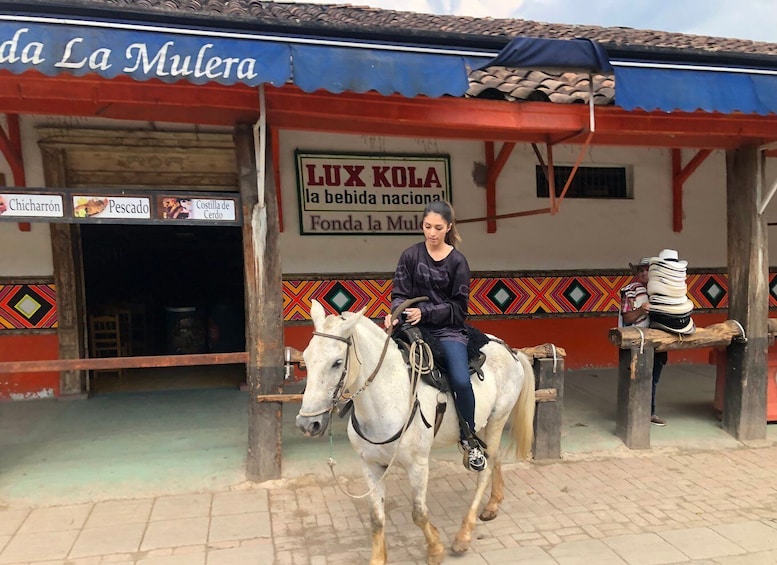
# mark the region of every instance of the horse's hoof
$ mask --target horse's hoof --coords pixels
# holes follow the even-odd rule
[[[438,553],[432,554],[428,554],[427,559],[427,565],[439,565],[443,562],[445,555],[444,549]]]
[[[490,521],[496,518],[498,514],[497,511],[485,510],[485,508],[479,517],[481,521]]]
[[[470,545],[470,541],[462,541],[457,538],[454,541],[451,548],[454,553],[460,554],[465,552],[469,550]]]

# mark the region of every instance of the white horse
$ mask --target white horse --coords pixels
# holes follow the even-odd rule
[[[447,395],[447,407],[436,437],[433,424],[438,401],[438,390],[422,382],[414,388],[400,350],[380,326],[363,316],[364,311],[327,316],[320,303],[313,301],[311,311],[315,332],[303,355],[307,373],[307,384],[300,411],[296,419],[297,426],[308,437],[318,437],[326,431],[333,407],[340,399],[351,398],[358,431],[354,429],[353,418],[348,424],[348,439],[361,458],[364,476],[370,490],[372,541],[371,565],[385,564],[387,556],[384,530],[385,520],[383,475],[392,462],[402,467],[408,474],[412,491],[412,520],[423,532],[427,545],[427,563],[438,564],[443,560],[445,551],[438,532],[429,520],[426,501],[430,451],[433,445],[456,444],[459,439],[459,423],[451,394]],[[527,357],[520,353],[513,354],[503,343],[491,341],[481,349],[488,356],[483,366],[484,380],[473,379],[476,407],[475,422],[480,436],[488,446],[488,469],[478,474],[475,496],[452,545],[453,552],[461,553],[469,548],[479,505],[490,477],[492,481],[491,495],[480,517],[483,521],[496,518],[499,504],[504,499],[499,449],[502,432],[509,418],[517,457],[526,458],[531,448],[535,403],[533,370]]]

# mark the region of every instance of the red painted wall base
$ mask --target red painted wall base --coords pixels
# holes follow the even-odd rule
[[[0,373],[0,401],[34,399],[53,397],[60,397],[60,376],[58,372],[47,372],[43,373]],[[59,349],[58,336],[53,333],[41,335],[0,336],[0,361],[26,361],[59,359]]]
[[[524,347],[552,343],[565,349],[567,354],[565,364],[567,369],[576,369],[616,367],[618,357],[616,348],[608,340],[608,331],[617,325],[617,316],[610,317],[521,319],[472,321],[473,325],[504,340],[512,347]],[[52,397],[60,397],[59,372],[40,373],[0,374],[0,401]],[[55,334],[19,336],[0,336],[0,360],[9,361],[58,359],[58,338]],[[312,325],[285,326],[284,332],[285,344],[303,350],[310,341]],[[710,348],[673,351],[669,354],[669,363],[709,363]],[[726,313],[712,314],[695,314],[693,318],[697,326],[703,327],[726,320]],[[296,377],[305,377],[303,373]]]

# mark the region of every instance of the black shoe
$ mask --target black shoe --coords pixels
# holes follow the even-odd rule
[[[662,427],[666,425],[666,422],[662,419],[660,418],[656,415],[652,415],[651,418],[651,423],[656,426]]]
[[[462,440],[459,447],[463,454],[463,465],[469,470],[477,472],[484,471],[487,467],[487,459],[485,454],[477,444],[472,445],[466,440]]]

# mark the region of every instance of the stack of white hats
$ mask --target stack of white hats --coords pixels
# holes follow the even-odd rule
[[[687,297],[686,275],[687,261],[680,261],[676,250],[665,249],[660,252],[658,257],[651,258],[650,263],[647,289],[650,305],[649,317],[650,321],[650,327],[682,335],[692,334],[696,328],[691,316],[693,309],[693,304]]]

